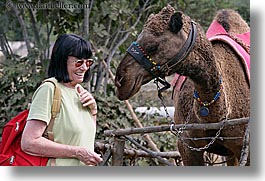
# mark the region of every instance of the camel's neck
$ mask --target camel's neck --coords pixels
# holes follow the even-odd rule
[[[194,82],[195,91],[196,89],[200,96],[200,98],[203,102],[205,101],[209,102],[213,99],[216,94],[220,89],[220,83],[221,77],[220,73],[217,68],[215,64],[215,62],[213,62],[208,65],[202,67],[198,67],[192,66],[194,72],[189,72],[187,76]]]
[[[200,95],[201,99],[208,100],[206,101],[213,99],[213,98],[216,93],[220,88],[219,81],[221,77],[221,74],[218,68],[212,51],[212,47],[209,41],[204,38],[205,36],[199,35],[201,36],[197,39],[201,40],[201,42],[196,42],[197,45],[195,46],[193,51],[191,53],[183,63],[182,63],[177,71],[177,73],[184,75],[190,78],[194,83],[195,88],[198,92]],[[200,43],[203,42],[205,43]]]

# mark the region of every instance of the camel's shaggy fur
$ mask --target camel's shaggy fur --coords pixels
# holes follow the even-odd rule
[[[144,26],[144,28],[148,30],[155,35],[159,35],[163,33],[165,28],[166,28],[168,24],[168,20],[169,20],[171,16],[175,11],[174,9],[166,8],[162,9],[158,14],[151,14],[146,22]]]
[[[216,42],[212,43],[207,39],[201,26],[197,22],[197,36],[195,45],[189,55],[175,67],[168,71],[167,76],[176,73],[187,76],[187,80],[184,83],[180,91],[175,91],[174,95],[175,113],[174,119],[177,124],[183,124],[188,121],[190,123],[210,123],[219,122],[225,119],[232,119],[236,118],[249,117],[250,113],[250,89],[247,78],[239,58],[232,48],[223,42]],[[190,28],[191,18],[181,12],[175,12],[174,8],[168,5],[157,14],[151,14],[137,40],[137,42],[141,45],[157,64],[161,65],[172,59],[176,55],[183,45],[187,38]],[[117,97],[122,100],[128,99],[138,92],[141,86],[154,78],[127,53],[117,69],[116,75]],[[240,158],[244,134],[247,125],[237,125],[221,130],[220,136],[224,140],[218,139],[205,151],[233,158],[228,163],[228,165],[237,165]],[[231,35],[251,30],[238,13],[233,10],[220,10],[215,18]],[[203,151],[193,151],[179,140],[178,147],[182,157],[184,165],[204,165],[203,155]],[[223,87],[220,98],[214,103],[208,107],[210,112],[208,116],[202,117],[198,112],[200,105],[193,97],[193,92],[195,88],[203,101],[211,101],[216,93],[219,89],[219,80],[222,76],[223,83]],[[215,137],[217,130],[194,130],[192,131],[184,131],[181,136],[187,138],[192,138]],[[196,148],[201,148],[209,143],[210,139],[200,140],[184,139],[189,146]],[[248,51],[250,47],[245,46]]]
[[[243,19],[241,17],[236,11],[229,9],[224,9],[218,11],[214,19],[220,24],[224,27],[224,28],[234,40],[238,43],[250,54],[250,47],[243,42],[242,41],[242,40],[237,38],[234,34],[240,34],[251,31],[250,30],[250,28],[246,22],[241,20]]]

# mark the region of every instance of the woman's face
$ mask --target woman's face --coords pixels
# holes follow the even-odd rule
[[[71,56],[68,56],[67,65],[68,74],[71,81],[71,85],[74,87],[76,84],[81,83],[83,82],[84,76],[86,72],[90,67],[93,63],[94,62],[93,59],[79,59],[75,57]]]

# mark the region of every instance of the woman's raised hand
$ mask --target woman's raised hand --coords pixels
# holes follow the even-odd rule
[[[79,84],[76,85],[76,90],[80,98],[81,104],[82,102],[83,107],[88,107],[90,110],[92,115],[95,116],[97,113],[97,105],[95,100],[91,93],[90,93]]]

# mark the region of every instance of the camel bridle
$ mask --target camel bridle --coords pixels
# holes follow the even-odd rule
[[[170,88],[170,83],[165,80],[165,76],[167,76],[170,70],[171,70],[175,67],[187,57],[193,48],[195,43],[197,34],[196,23],[193,21],[191,21],[191,26],[190,31],[188,35],[188,37],[184,44],[178,53],[169,61],[161,65],[159,65],[151,59],[149,55],[147,55],[141,45],[136,42],[132,43],[127,50],[128,53],[141,65],[142,65],[145,70],[151,74],[157,83],[159,82],[165,87],[159,88],[158,89],[158,94],[160,98],[161,93],[167,89]]]

